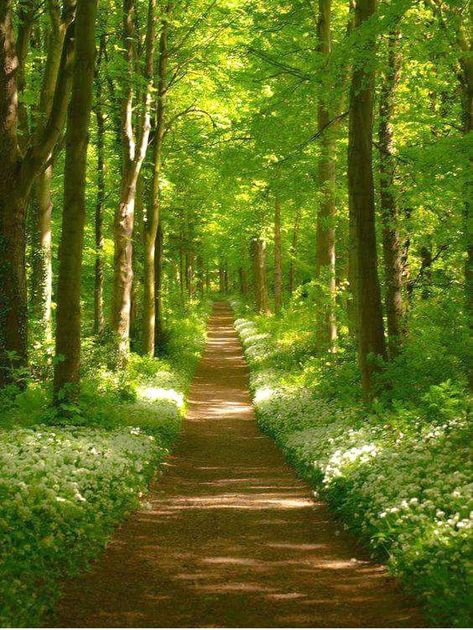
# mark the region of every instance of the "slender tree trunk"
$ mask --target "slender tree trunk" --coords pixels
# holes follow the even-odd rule
[[[380,193],[380,201],[383,230],[383,249],[386,291],[385,295],[389,348],[389,353],[391,358],[398,354],[402,343],[404,319],[404,305],[402,293],[403,272],[401,244],[398,232],[398,210],[394,190],[395,168],[394,145],[392,121],[395,104],[395,92],[399,79],[400,70],[399,41],[399,30],[397,29],[389,34],[388,47],[388,60],[386,72],[382,83],[380,100],[379,147]]]
[[[155,322],[154,333],[155,337],[154,350],[155,351],[164,349],[165,335],[162,292],[163,294],[163,289],[162,285],[163,275],[164,233],[162,221],[159,221],[157,231],[155,253],[155,272],[154,276],[155,286]]]
[[[80,360],[81,326],[80,297],[84,228],[86,208],[85,203],[86,168],[89,123],[92,103],[92,88],[94,75],[95,47],[95,26],[97,7],[97,0],[81,0],[78,4],[75,29],[76,45],[71,101],[69,106],[66,139],[66,152],[64,178],[64,202],[62,230],[59,255],[59,271],[57,301],[56,344],[56,361],[54,375],[54,393],[56,404],[67,400],[77,400],[80,378],[79,374]]]
[[[159,46],[158,82],[157,105],[153,157],[153,172],[152,197],[145,227],[144,287],[143,320],[143,354],[154,355],[156,335],[156,314],[155,279],[156,269],[155,252],[158,226],[160,222],[160,181],[162,166],[162,153],[165,131],[165,119],[167,84],[167,73],[169,53],[168,48],[168,22],[172,4],[168,3],[162,23]]]
[[[464,229],[465,248],[466,252],[465,269],[465,307],[468,327],[470,332],[470,339],[473,339],[473,158],[470,153],[470,158],[467,165],[467,172],[465,180]],[[470,14],[466,21],[469,26],[470,38],[469,44],[465,40],[464,45],[468,52],[462,57],[463,79],[462,83],[463,99],[463,127],[465,136],[473,134],[473,8],[470,4]],[[470,349],[468,356],[467,375],[471,391],[473,389],[473,350]]]
[[[282,254],[281,231],[281,206],[280,201],[277,197],[275,201],[274,222],[274,302],[276,315],[279,315],[282,307]]]
[[[36,214],[34,224],[31,285],[32,289],[31,299],[33,315],[40,321],[43,336],[48,341],[51,337],[51,314],[53,274],[52,269],[52,205],[51,186],[53,171],[52,163],[38,175],[34,188],[35,196],[35,202],[32,206]],[[41,91],[39,108],[40,124],[44,125],[51,112],[54,100],[54,93],[60,67],[61,55],[67,28],[67,20],[71,21],[71,15],[62,20],[60,8],[55,2],[49,2],[50,28],[48,52]]]
[[[135,49],[136,39],[135,25],[136,13],[135,0],[124,0],[123,9],[124,13],[123,34],[126,60],[128,68],[127,87],[123,103],[122,132],[124,151],[124,161],[120,201],[115,217],[114,232],[115,252],[111,326],[117,338],[118,365],[122,365],[126,362],[129,350],[130,338],[131,295],[133,280],[133,247],[132,243],[137,184],[143,161],[146,154],[150,129],[150,113],[152,93],[155,34],[155,22],[156,0],[149,0],[146,39],[146,57],[144,75],[146,86],[143,92],[143,101],[138,133],[138,139],[136,143],[133,121],[134,97],[133,87],[135,66],[137,62]]]
[[[353,234],[356,245],[356,288],[358,301],[359,343],[359,358],[363,389],[366,397],[371,398],[373,391],[373,377],[375,372],[380,369],[379,359],[386,359],[386,351],[380,289],[377,266],[372,148],[374,83],[374,71],[371,66],[367,69],[365,64],[358,63],[354,66],[350,95],[348,170],[349,206],[353,224]],[[359,0],[356,7],[355,22],[356,27],[362,26],[376,11],[376,0]],[[371,57],[374,53],[375,42],[373,34],[367,41],[363,53]]]
[[[258,313],[266,314],[270,313],[268,293],[266,267],[266,245],[262,238],[253,238],[251,242],[251,255],[253,270],[253,282],[254,296],[256,309]]]
[[[184,227],[183,223],[184,219],[184,214],[182,210],[180,213],[180,224],[179,247],[179,289],[181,305],[184,306],[185,302],[185,266],[184,243]]]
[[[322,299],[322,303],[317,310],[316,324],[318,345],[321,350],[329,350],[333,349],[337,336],[336,319],[335,233],[336,206],[335,201],[336,173],[335,153],[336,149],[334,129],[329,126],[332,116],[328,103],[321,96],[318,107],[318,128],[321,133],[321,153],[318,163],[318,181],[320,200],[319,211],[317,215],[316,240],[316,277],[323,285],[325,290]],[[332,51],[331,22],[332,0],[319,0],[319,13],[317,27],[319,45],[318,50],[323,55],[328,56]]]
[[[103,226],[103,209],[105,197],[105,117],[102,108],[102,90],[99,79],[97,82],[97,105],[95,110],[97,122],[97,194],[95,212],[95,274],[94,297],[94,333],[96,337],[101,337],[104,332],[105,321],[104,312],[103,294],[104,284],[104,274],[103,251],[104,247]]]
[[[219,291],[222,295],[225,294],[225,269],[222,262],[219,265]]]
[[[301,218],[301,211],[302,210],[298,209],[295,218],[293,228],[291,245],[290,250],[290,262],[288,280],[288,286],[289,294],[292,295],[294,291],[295,285],[295,258],[296,260],[298,242],[300,226]]]
[[[243,266],[239,268],[240,293],[245,298],[248,294],[248,278],[246,269]]]

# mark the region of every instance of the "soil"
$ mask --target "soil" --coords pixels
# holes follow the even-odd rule
[[[271,439],[258,432],[248,388],[248,369],[233,324],[233,315],[228,303],[216,302],[210,321],[207,344],[190,391],[189,409],[179,443],[142,507],[118,529],[102,557],[83,575],[66,583],[53,626],[67,627],[421,627],[425,624],[417,608],[381,566],[370,561],[368,555],[331,515],[324,503],[314,500],[310,488],[296,476]]]

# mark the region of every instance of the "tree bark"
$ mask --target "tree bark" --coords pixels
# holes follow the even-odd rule
[[[377,266],[372,148],[374,83],[374,70],[358,59],[353,70],[350,94],[349,123],[348,172],[349,207],[353,225],[353,235],[356,246],[356,286],[359,330],[358,334],[359,358],[363,389],[367,399],[373,395],[373,376],[380,368],[379,359],[386,359],[386,351],[380,289]],[[359,29],[376,11],[376,0],[359,0],[356,7],[355,20],[355,27]],[[367,37],[363,55],[371,57],[374,53],[375,44],[374,35]]]
[[[126,363],[130,345],[130,329],[131,295],[133,279],[133,247],[132,242],[137,183],[143,161],[147,151],[150,128],[150,111],[152,98],[156,0],[149,0],[146,39],[146,57],[144,75],[146,86],[143,91],[143,100],[141,104],[141,114],[138,132],[138,141],[135,141],[135,131],[133,121],[134,97],[134,72],[136,63],[135,0],[124,0],[123,5],[124,20],[123,25],[123,35],[128,72],[126,93],[122,105],[122,139],[124,151],[123,168],[120,201],[115,215],[114,226],[114,238],[115,248],[111,327],[116,336],[117,360],[119,367]]]
[[[224,295],[225,293],[225,269],[223,264],[222,261],[219,265],[219,290],[220,294]]]
[[[2,297],[0,305],[0,383],[3,385],[11,379],[10,367],[14,368],[25,365],[27,360],[27,325],[25,265],[24,252],[25,213],[26,197],[16,190],[15,181],[20,159],[17,130],[18,120],[17,82],[18,60],[13,33],[11,0],[0,3],[0,153],[2,157],[0,164],[0,248],[0,284],[2,288]]]
[[[52,267],[52,234],[51,230],[52,210],[51,185],[53,173],[52,156],[49,156],[50,163],[44,170],[39,173],[34,186],[35,202],[32,206],[35,213],[32,252],[31,303],[34,316],[38,319],[43,337],[48,341],[51,337],[51,313],[53,276]],[[49,44],[39,103],[39,124],[44,125],[50,114],[54,99],[54,93],[60,67],[61,54],[68,25],[72,19],[72,9],[66,12],[64,18],[61,17],[61,8],[58,2],[48,2],[50,23]]]
[[[13,375],[10,368],[24,368],[27,364],[27,295],[25,253],[26,247],[25,213],[34,180],[45,166],[63,128],[67,109],[72,66],[73,38],[73,27],[69,26],[64,42],[61,59],[61,65],[56,84],[50,115],[44,125],[39,125],[34,135],[28,143],[20,142],[17,131],[20,125],[18,103],[17,73],[19,68],[19,62],[15,47],[10,0],[0,2],[0,152],[2,156],[0,163],[0,269],[0,284],[3,296],[0,311],[0,386],[10,381]],[[21,151],[20,146],[25,146],[25,153]]]
[[[160,220],[160,181],[162,166],[162,151],[165,133],[165,119],[167,84],[168,52],[168,22],[172,4],[168,3],[162,21],[159,49],[157,100],[153,156],[153,166],[152,195],[144,231],[145,245],[144,270],[143,335],[143,353],[152,356],[155,350],[156,332],[157,321],[156,316],[156,298],[155,294],[156,280],[156,271],[161,276],[161,269],[157,270],[155,256],[157,233]]]
[[[75,29],[76,45],[72,91],[68,114],[64,179],[64,203],[62,229],[59,254],[59,270],[57,300],[56,343],[56,360],[54,374],[54,396],[56,404],[76,400],[79,392],[80,377],[81,317],[80,305],[81,275],[85,216],[86,212],[85,197],[88,133],[92,103],[95,54],[95,25],[97,9],[97,0],[81,0],[78,4]]]
[[[473,157],[470,155],[466,169],[464,216],[464,234],[466,255],[465,266],[465,306],[468,328],[470,332],[470,339],[473,339]],[[470,4],[469,13],[465,19],[466,23],[465,28],[460,31],[460,46],[463,53],[461,57],[462,75],[463,111],[463,128],[465,136],[473,133],[473,4]],[[467,360],[467,376],[470,388],[473,392],[473,349],[470,348]]]
[[[318,128],[321,133],[321,153],[318,163],[318,182],[320,199],[319,210],[317,216],[316,239],[316,278],[324,287],[321,303],[317,310],[316,325],[317,345],[322,350],[332,350],[337,338],[336,315],[335,230],[336,209],[335,198],[336,179],[335,144],[334,129],[330,127],[330,122],[333,116],[328,104],[322,95],[319,97],[318,112]],[[325,56],[329,56],[332,50],[331,21],[332,0],[319,0],[319,13],[317,26],[318,42],[318,51]]]
[[[402,251],[398,230],[399,221],[397,204],[394,192],[395,169],[396,165],[394,154],[394,142],[392,120],[395,104],[395,93],[400,74],[399,35],[398,28],[389,33],[387,67],[381,88],[379,118],[379,145],[380,203],[383,233],[383,249],[385,280],[385,299],[387,318],[389,357],[394,357],[399,353],[404,335],[404,304],[402,292],[403,276]]]
[[[300,226],[301,218],[301,210],[297,209],[293,227],[291,244],[290,251],[290,262],[288,278],[288,286],[289,294],[292,295],[294,291],[295,285],[295,262],[297,251],[298,242]]]
[[[103,226],[103,209],[105,196],[105,116],[102,107],[102,100],[103,96],[100,78],[97,79],[97,103],[95,111],[97,123],[97,193],[95,211],[95,272],[94,295],[94,335],[99,338],[103,335],[105,325],[103,291],[104,289],[104,270],[103,251],[104,247]]]
[[[164,238],[164,234],[162,221],[159,221],[157,231],[155,253],[155,272],[154,276],[155,286],[155,290],[154,294],[155,302],[154,353],[163,349],[165,341],[165,335],[162,290],[163,268]]]
[[[280,314],[282,306],[282,254],[281,231],[281,206],[280,201],[277,197],[275,201],[274,222],[274,302],[276,315]]]
[[[246,297],[248,294],[248,279],[247,272],[245,268],[246,267],[241,266],[239,269],[240,292],[243,297]]]
[[[253,270],[253,285],[255,305],[258,313],[263,314],[270,314],[266,269],[266,245],[262,238],[253,238],[251,242],[251,255]]]

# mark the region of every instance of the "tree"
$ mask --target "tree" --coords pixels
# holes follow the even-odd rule
[[[111,322],[111,327],[116,336],[117,343],[118,363],[122,364],[126,361],[129,349],[131,296],[133,275],[132,260],[133,247],[132,242],[137,183],[141,168],[147,151],[150,128],[150,116],[152,96],[155,40],[156,0],[149,0],[148,5],[146,40],[146,57],[143,76],[145,81],[138,123],[135,129],[134,120],[134,80],[137,62],[136,51],[136,9],[135,0],[123,0],[123,40],[127,70],[126,86],[122,103],[122,117],[121,126],[123,153],[123,164],[120,199],[114,220],[114,243],[115,247],[113,292]]]
[[[336,340],[337,332],[335,312],[336,300],[335,253],[335,227],[336,207],[335,198],[336,176],[336,150],[334,130],[331,124],[335,109],[330,109],[325,95],[319,93],[318,115],[318,131],[321,135],[320,148],[320,156],[318,162],[318,185],[320,200],[317,218],[316,241],[316,278],[327,287],[327,295],[322,297],[322,302],[319,306],[317,314],[317,339],[319,348],[326,350],[332,349]],[[332,0],[319,0],[319,12],[317,24],[318,48],[320,54],[326,57],[332,52],[331,20]]]
[[[32,278],[31,282],[33,311],[39,322],[43,333],[48,340],[51,336],[51,314],[53,277],[52,260],[52,204],[51,191],[54,161],[55,155],[51,153],[45,166],[38,174],[34,186],[34,202],[31,207],[35,214],[34,221],[32,267]],[[63,14],[59,2],[51,0],[48,4],[49,24],[49,43],[39,101],[39,124],[43,126],[50,115],[54,100],[54,93],[57,82],[61,59],[61,55],[67,30],[74,16],[75,3],[71,1],[65,2]]]
[[[379,112],[379,170],[380,204],[383,232],[383,252],[385,279],[385,297],[389,346],[389,354],[391,358],[398,355],[403,336],[404,318],[404,307],[402,291],[403,277],[402,251],[398,228],[399,221],[397,204],[394,191],[396,160],[394,153],[394,144],[392,120],[395,103],[395,92],[399,79],[400,69],[399,40],[400,34],[397,26],[388,35],[388,55],[386,69],[384,74],[381,88]]]
[[[61,237],[59,255],[59,268],[57,302],[56,343],[56,360],[54,374],[54,394],[56,403],[61,404],[65,401],[73,401],[77,399],[80,379],[79,372],[80,362],[81,328],[80,293],[85,214],[86,167],[89,123],[92,104],[95,52],[95,27],[97,7],[97,0],[80,0],[77,10],[75,30],[76,45],[71,100],[69,105],[66,138],[66,152],[64,178],[64,201]]]
[[[274,221],[274,303],[276,315],[279,315],[282,307],[282,254],[281,247],[282,249],[281,240],[281,206],[279,198],[276,198],[275,202]]]
[[[0,314],[0,384],[8,382],[12,376],[10,368],[23,367],[27,364],[28,347],[27,296],[25,253],[26,243],[25,218],[26,208],[35,178],[44,168],[60,136],[65,121],[71,76],[73,45],[73,24],[68,27],[64,40],[59,71],[49,115],[43,124],[39,124],[28,143],[21,141],[18,133],[21,109],[18,105],[18,87],[17,78],[24,71],[20,64],[25,61],[22,55],[18,56],[16,47],[12,21],[12,0],[5,0],[0,7],[0,148],[2,155],[0,166],[0,179],[3,183],[0,192],[0,284],[2,288],[2,306]]]
[[[362,377],[362,384],[366,397],[371,397],[373,393],[373,375],[379,368],[379,360],[386,359],[386,350],[377,262],[372,146],[373,118],[374,66],[366,60],[374,54],[375,36],[371,29],[370,18],[374,15],[376,8],[376,0],[359,0],[356,5],[355,18],[355,28],[359,30],[363,29],[365,44],[363,51],[363,63],[355,59],[351,82],[349,112],[348,182],[350,215],[353,223],[353,231],[352,235],[356,252],[355,257],[356,267],[355,290],[357,295],[359,360]]]
[[[162,318],[159,310],[157,315],[156,306],[160,307],[160,300],[156,301],[156,285],[160,286],[162,270],[161,266],[162,256],[155,260],[156,241],[160,219],[160,182],[163,144],[165,132],[165,119],[167,84],[167,71],[169,54],[168,49],[168,23],[172,5],[168,2],[162,20],[159,48],[159,53],[156,115],[154,127],[153,170],[151,194],[144,232],[145,251],[144,256],[144,293],[143,316],[143,353],[151,356],[154,354],[156,337],[156,327],[162,326]],[[162,337],[162,331],[158,331],[158,339]]]
[[[257,312],[268,315],[270,313],[268,293],[267,282],[266,259],[266,244],[262,238],[254,237],[251,242],[251,253],[253,272],[253,287],[255,303]]]

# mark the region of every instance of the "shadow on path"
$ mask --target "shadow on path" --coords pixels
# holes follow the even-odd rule
[[[56,625],[67,627],[389,627],[422,626],[420,614],[382,567],[369,561],[366,553],[334,521],[323,503],[313,501],[309,487],[297,478],[272,441],[258,432],[248,391],[248,370],[234,329],[232,312],[226,303],[216,303],[210,323],[207,346],[190,391],[189,410],[178,447],[167,463],[166,472],[153,489],[142,509],[129,518],[114,536],[105,553],[88,574],[68,582],[57,612]]]

